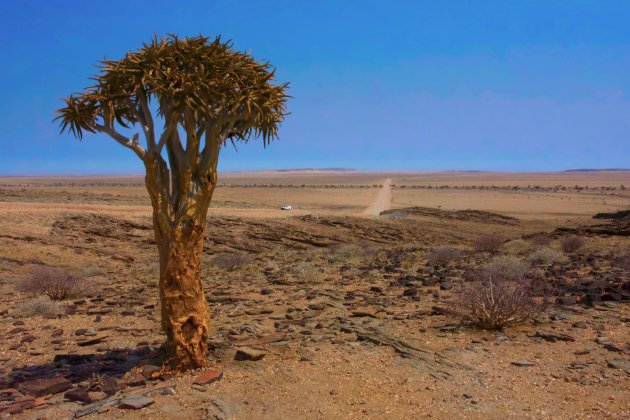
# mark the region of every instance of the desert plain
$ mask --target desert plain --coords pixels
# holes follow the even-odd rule
[[[151,206],[141,176],[0,177],[0,418],[206,418],[229,419],[357,418],[626,418],[630,417],[630,171],[575,171],[551,173],[438,172],[367,172],[343,170],[305,170],[222,173],[208,217],[202,278],[211,314],[210,364],[218,373],[212,382],[201,377],[209,372],[191,372],[178,376],[160,375],[157,354],[163,338],[160,330],[157,253],[151,225]],[[498,330],[482,330],[466,323],[453,312],[468,271],[502,255],[521,259],[549,287],[547,308],[528,322]],[[76,295],[33,311],[33,295],[19,287],[34,267],[63,267],[82,281]],[[429,261],[432,250],[446,246],[459,250],[459,257],[442,265]],[[475,250],[476,239],[491,234],[505,239],[496,252]],[[568,253],[560,249],[563,236],[581,237],[583,246]],[[542,247],[555,250],[559,261],[542,261],[531,258]],[[141,408],[119,403],[130,396],[147,403]],[[291,204],[292,211],[279,210],[282,204]]]

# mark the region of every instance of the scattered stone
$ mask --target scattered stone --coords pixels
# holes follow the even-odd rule
[[[198,385],[207,385],[221,380],[223,376],[223,372],[215,369],[207,369],[199,375],[193,380],[193,384]]]
[[[72,388],[72,383],[64,377],[60,376],[56,376],[54,377],[30,380],[19,384],[18,389],[24,394],[30,395],[38,397],[50,394],[54,394],[62,392]]]
[[[356,317],[376,317],[377,311],[373,308],[364,308],[360,309],[354,310],[351,312],[351,316]]]
[[[131,409],[135,410],[143,408],[148,406],[154,403],[153,399],[145,396],[139,395],[129,395],[121,400],[118,404],[118,408],[125,409]]]
[[[515,361],[511,362],[512,365],[520,367],[530,367],[535,366],[537,365],[533,362],[522,360],[518,360],[520,361]]]
[[[547,341],[553,342],[562,341],[568,341],[572,342],[576,340],[573,336],[567,334],[551,332],[541,331],[537,331],[534,337],[540,337]]]
[[[554,321],[558,321],[565,320],[568,318],[567,314],[563,313],[555,313],[550,316],[550,319]]]
[[[598,336],[595,341],[599,344],[604,345],[611,345],[615,343],[609,338],[604,336]]]
[[[36,338],[34,335],[26,335],[20,339],[20,343],[29,343],[33,342]]]
[[[63,329],[59,328],[58,329],[54,329],[51,334],[51,337],[59,337],[63,335],[64,331]]]
[[[148,364],[141,366],[141,374],[147,379],[153,379],[155,373],[156,375],[161,371],[161,367],[157,365]]]
[[[73,389],[67,391],[63,396],[70,401],[77,401],[82,402],[88,404],[93,402],[93,401],[88,392],[88,387],[81,387]]]
[[[247,347],[241,347],[236,351],[234,359],[238,361],[256,361],[260,360],[265,357],[266,353],[262,351],[254,349]]]
[[[260,290],[261,295],[269,295],[273,293],[273,290],[269,288],[264,288]]]
[[[162,395],[175,395],[176,393],[175,389],[176,385],[172,385],[170,386],[166,386],[152,389],[143,393],[142,395],[148,397],[150,397],[157,394]]]
[[[619,359],[615,359],[613,360],[609,360],[607,363],[608,367],[614,369],[626,370],[630,370],[630,361],[626,360]]]
[[[117,380],[113,377],[105,374],[100,377],[100,383],[102,391],[111,396],[117,393],[121,389],[119,385]]]
[[[103,337],[98,337],[93,339],[79,340],[76,344],[81,347],[89,346],[97,344],[99,344],[108,338],[108,336],[101,336]]]
[[[143,386],[147,383],[145,378],[142,374],[138,373],[135,373],[134,375],[129,378],[126,382],[127,386],[132,387]]]

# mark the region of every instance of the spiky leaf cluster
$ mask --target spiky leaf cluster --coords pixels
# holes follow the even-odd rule
[[[64,99],[66,105],[57,111],[62,131],[69,130],[75,137],[82,138],[84,132],[94,132],[114,129],[117,125],[129,127],[138,123],[147,125],[147,112],[149,108],[156,109],[167,125],[169,121],[183,125],[185,130],[194,130],[200,135],[212,129],[222,143],[228,140],[247,140],[251,137],[261,137],[265,144],[277,137],[278,129],[286,114],[287,84],[274,84],[274,71],[269,64],[256,61],[250,54],[236,51],[230,42],[224,42],[218,37],[212,40],[208,37],[202,36],[181,39],[173,35],[160,39],[156,37],[137,51],[128,53],[121,60],[105,60],[100,63],[100,71],[94,78],[95,84],[84,91]],[[153,101],[157,101],[157,106],[148,106]]]

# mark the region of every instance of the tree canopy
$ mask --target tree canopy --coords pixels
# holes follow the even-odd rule
[[[100,62],[100,71],[93,79],[96,83],[83,91],[64,98],[65,106],[57,111],[62,132],[67,130],[80,140],[85,132],[104,132],[123,145],[131,149],[143,160],[148,153],[159,155],[167,142],[180,143],[177,129],[180,125],[187,133],[186,154],[201,155],[201,164],[209,164],[212,144],[223,144],[227,141],[247,141],[253,137],[260,137],[265,145],[277,137],[279,125],[287,114],[285,105],[288,84],[274,84],[275,71],[268,62],[259,63],[248,53],[235,51],[230,41],[224,42],[218,37],[213,39],[203,36],[179,38],[173,34],[163,38],[154,37],[150,43],[118,60],[104,60]],[[138,132],[129,138],[120,133],[120,127],[129,128],[137,124],[141,125],[147,145],[141,145]],[[157,139],[152,109],[164,120],[164,129]],[[201,140],[205,134],[205,148],[199,151]],[[182,145],[173,144],[175,150]]]

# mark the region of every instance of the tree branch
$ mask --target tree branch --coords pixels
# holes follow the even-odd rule
[[[138,157],[143,161],[147,152],[140,145],[138,141],[138,133],[134,134],[132,138],[128,138],[117,132],[111,127],[105,125],[95,124],[94,127],[98,130],[107,134],[115,140],[120,144],[130,149],[135,152]]]
[[[152,115],[149,106],[147,97],[143,87],[139,85],[136,89],[136,97],[140,105],[140,112],[134,109],[136,115],[140,121],[143,127],[145,134],[147,142],[147,147],[154,150],[155,144],[154,124]]]

